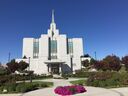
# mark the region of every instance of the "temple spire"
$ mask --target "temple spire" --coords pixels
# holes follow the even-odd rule
[[[54,37],[54,34],[55,36],[59,34],[59,32],[57,28],[56,30],[56,26],[54,14],[54,10],[52,10],[52,15],[51,13],[52,16],[50,25],[50,29],[48,31],[49,36]]]
[[[56,23],[54,21],[54,10],[52,10],[52,23]]]

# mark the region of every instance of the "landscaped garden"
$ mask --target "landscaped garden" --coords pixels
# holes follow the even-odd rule
[[[75,81],[71,81],[72,84],[76,84],[80,85],[91,86],[97,87],[110,88],[127,87],[128,87],[128,56],[123,57],[120,61],[120,58],[114,55],[110,56],[105,57],[103,60],[97,60],[91,59],[90,63],[88,60],[83,61],[82,64],[84,66],[82,70],[77,70],[75,74],[65,74],[64,76],[70,77],[81,78],[86,78],[84,79]],[[98,71],[89,71],[91,67],[92,68],[93,68],[97,70]]]
[[[52,82],[31,82],[33,83],[29,82],[23,82],[21,83],[7,83],[3,85],[0,86],[0,93],[23,93],[34,90],[42,88],[50,87],[54,85],[53,84]]]
[[[122,60],[115,56],[107,56],[107,57],[100,61],[92,59],[90,62],[86,61],[83,61],[82,64],[83,65],[81,70],[77,70],[76,69],[75,74],[62,74],[63,78],[67,78],[66,79],[71,77],[76,78],[84,78],[74,81],[70,81],[71,84],[72,82],[72,86],[59,86],[53,91],[57,94],[62,95],[68,95],[82,93],[88,91],[87,89],[86,91],[86,86],[90,86],[108,88],[113,88],[124,87],[128,87],[128,56],[122,58]],[[13,60],[7,64],[7,68],[2,68],[4,67],[0,66],[0,93],[22,93],[38,89],[48,87],[54,86],[52,82],[34,82],[33,79],[41,79],[52,78],[52,75],[47,76],[45,75],[36,75],[31,71],[24,70],[29,66],[25,62],[21,61],[22,62],[18,63]],[[88,71],[92,68],[94,68],[97,70],[95,71]],[[15,74],[15,71],[18,71],[23,74]],[[21,65],[24,64],[24,66]]]
[[[38,80],[41,79],[52,78],[52,76],[51,75],[45,76],[47,75],[36,75],[32,73],[34,72],[25,70],[28,66],[28,65],[29,64],[22,61],[18,63],[14,61],[16,60],[12,60],[11,62],[7,63],[7,67],[5,68],[0,65],[0,93],[22,93],[38,89],[43,88],[49,87],[53,86],[53,83],[51,82],[38,82],[33,81],[34,79]],[[14,73],[17,71],[20,73],[18,74]]]
[[[85,71],[85,74],[89,74],[91,75],[86,79],[82,79],[74,81],[71,81],[70,83],[78,85],[91,86],[97,87],[110,88],[126,87],[128,87],[128,73],[124,72],[126,73],[111,72],[92,72],[94,73],[90,72],[91,73],[87,72],[87,73]],[[79,78],[79,75],[78,76]]]

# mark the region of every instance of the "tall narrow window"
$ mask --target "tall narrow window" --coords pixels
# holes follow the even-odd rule
[[[55,40],[51,40],[51,53],[57,53],[57,41]]]
[[[72,54],[73,52],[73,42],[70,40],[68,40],[68,54]]]
[[[51,40],[51,59],[57,59],[57,40]]]
[[[39,40],[37,39],[35,39],[33,43],[33,58],[38,58],[39,52]]]

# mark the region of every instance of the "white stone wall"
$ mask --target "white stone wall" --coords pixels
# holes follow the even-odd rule
[[[33,40],[35,39],[31,38],[24,38],[23,45],[23,54],[27,56],[27,57],[31,57],[30,60],[30,70],[32,70],[35,72],[33,73],[40,74],[48,74],[48,71],[47,64],[43,63],[48,60],[49,50],[49,36],[47,35],[41,35],[41,38],[39,38],[39,58],[35,59],[33,59]],[[73,62],[73,71],[80,69],[81,69],[81,61],[80,56],[83,55],[83,43],[82,38],[74,38],[72,39],[73,45],[73,54],[68,54],[67,53],[67,39],[66,35],[59,35],[55,37],[57,41],[57,55],[58,59],[64,61],[65,63],[63,67],[63,70],[67,72],[70,71],[71,65],[71,57],[73,61],[72,64]],[[23,60],[29,63],[28,59],[17,59],[17,61]],[[70,56],[72,55],[72,57]]]
[[[78,57],[83,55],[83,42],[82,38],[75,38],[71,39],[73,40],[73,53],[74,57]]]
[[[24,38],[23,41],[23,49],[22,58],[24,56],[33,58],[33,42],[34,38]]]
[[[67,39],[66,35],[59,35],[57,38],[57,53],[58,59],[65,61],[66,61],[67,51],[67,43],[66,39]]]
[[[82,38],[75,38],[71,39],[73,40],[73,70],[76,70],[81,69],[81,59],[80,58],[83,54],[83,43]]]
[[[49,53],[49,40],[48,35],[41,35],[41,38],[39,40],[39,58],[45,58],[45,60],[47,60]]]
[[[48,74],[47,67],[47,65],[45,64],[43,59],[36,59],[30,58],[30,62],[29,61],[29,59],[16,59],[16,62],[25,61],[27,63],[30,63],[30,68],[29,66],[27,69],[28,70],[34,71],[35,74],[40,74],[38,75],[44,74]]]
[[[40,74],[47,74],[48,72],[47,71],[47,67],[45,63],[44,65],[44,60],[42,59],[31,59],[30,62],[30,70],[33,70],[34,72],[34,73],[42,75]]]

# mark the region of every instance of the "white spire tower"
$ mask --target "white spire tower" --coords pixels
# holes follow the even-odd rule
[[[56,26],[54,18],[54,10],[52,10],[52,21],[50,25],[50,30],[51,28],[53,32],[54,30],[55,32]]]
[[[52,23],[54,23],[54,10],[52,10]]]
[[[59,34],[59,30],[57,28],[56,30],[56,25],[54,15],[54,10],[52,10],[52,18],[49,31],[47,32],[52,35],[49,35],[53,37],[55,35]]]

